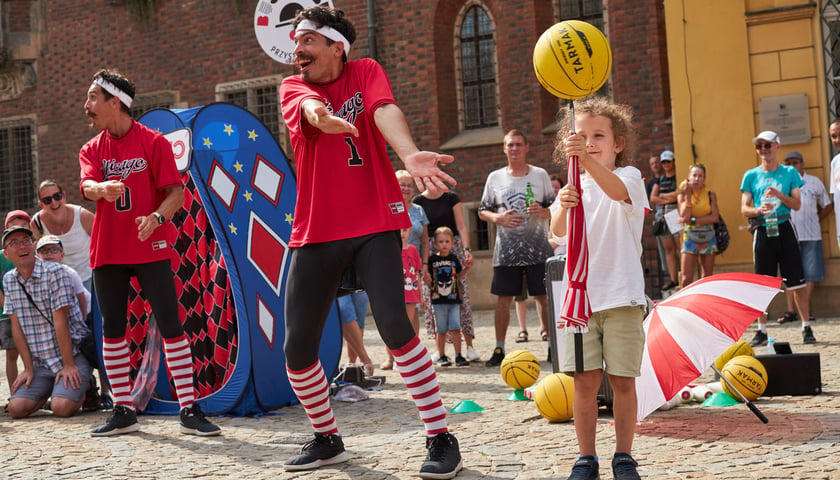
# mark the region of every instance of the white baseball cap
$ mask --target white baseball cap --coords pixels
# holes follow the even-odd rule
[[[675,156],[673,151],[669,150],[664,150],[660,155],[660,161],[673,161],[675,160]]]
[[[781,144],[780,138],[776,132],[772,131],[763,131],[753,138],[753,143],[756,144],[759,140],[763,140],[768,142],[773,143]]]

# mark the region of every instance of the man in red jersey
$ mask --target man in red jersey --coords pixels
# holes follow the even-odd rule
[[[421,189],[444,190],[456,181],[438,168],[438,162],[450,163],[453,157],[417,149],[403,114],[393,99],[390,83],[381,66],[372,59],[346,61],[356,30],[341,10],[315,6],[299,13],[295,20],[295,60],[301,74],[284,79],[280,91],[282,111],[294,148],[298,179],[298,193],[291,240],[292,254],[286,293],[286,329],[285,346],[288,377],[315,430],[315,437],[283,466],[288,470],[305,470],[348,460],[329,402],[328,382],[317,355],[324,325],[337,291],[343,270],[353,265],[368,294],[379,332],[393,356],[425,426],[428,454],[419,471],[422,478],[453,478],[463,466],[457,440],[448,431],[436,375],[429,353],[414,332],[405,310],[399,229],[411,226],[385,145],[389,143]]]
[[[102,131],[82,147],[79,156],[81,171],[80,189],[84,198],[97,203],[91,237],[90,259],[96,296],[103,320],[103,357],[105,369],[113,390],[115,407],[107,422],[91,432],[91,436],[107,436],[137,431],[139,427],[131,398],[130,361],[126,337],[128,296],[131,276],[135,276],[151,306],[163,339],[165,360],[172,376],[180,406],[180,432],[202,436],[219,435],[220,429],[205,418],[195,401],[192,358],[189,341],[183,330],[170,260],[176,233],[174,226],[166,221],[183,206],[184,196],[171,145],[160,133],[134,121],[128,112],[136,92],[133,82],[114,70],[100,70],[94,75],[84,107],[91,126]]]

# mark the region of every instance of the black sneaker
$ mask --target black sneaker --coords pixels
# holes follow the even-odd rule
[[[599,472],[599,464],[594,456],[580,456],[573,466],[571,473],[568,477],[568,480],[596,480],[600,479]]]
[[[763,346],[767,345],[768,337],[765,332],[757,331],[755,335],[751,341],[750,340],[750,345],[754,347],[757,346]]]
[[[440,357],[437,361],[437,365],[443,367],[448,367],[452,365],[452,363],[448,358],[446,355]]]
[[[504,358],[505,354],[503,349],[500,347],[496,347],[493,351],[491,358],[485,362],[485,366],[492,367],[499,366]]]
[[[664,292],[674,289],[678,286],[675,282],[671,281],[669,281],[669,282],[661,287],[661,291]]]
[[[180,432],[186,434],[191,434],[201,436],[215,436],[221,433],[220,427],[207,420],[197,404],[194,404],[190,407],[185,407],[180,410]]]
[[[455,356],[455,365],[458,367],[470,366],[470,362],[463,357],[463,356],[459,354]]]
[[[805,326],[803,329],[803,343],[806,344],[811,344],[816,343],[816,340],[814,336],[813,332],[810,326]]]
[[[91,431],[91,436],[95,437],[116,435],[134,432],[140,429],[135,410],[129,408],[122,405],[116,405],[112,413],[105,424]]]
[[[331,434],[327,435],[319,433],[314,433],[315,438],[302,446],[300,452],[296,455],[288,460],[283,466],[286,471],[293,471],[308,470],[317,468],[321,466],[339,463],[347,461],[348,457],[345,450],[342,439],[338,434]]]
[[[624,453],[617,453],[613,456],[612,463],[613,476],[615,480],[641,480],[636,468],[639,464],[634,460],[630,454]]]
[[[426,441],[427,455],[420,469],[419,476],[425,479],[450,479],[456,476],[462,467],[462,460],[457,439],[449,433],[445,432],[431,437],[427,437]]]
[[[113,399],[109,393],[105,392],[100,397],[100,403],[99,410],[111,410],[114,406]]]

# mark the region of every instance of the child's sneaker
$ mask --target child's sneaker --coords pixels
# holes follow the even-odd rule
[[[571,472],[567,480],[597,480],[600,478],[599,473],[599,464],[597,459],[593,456],[580,456],[575,463]]]
[[[624,453],[617,453],[613,456],[612,463],[613,476],[615,480],[640,480],[640,476],[637,472],[638,463],[634,460],[630,454]]]
[[[446,355],[442,355],[444,356],[440,356],[436,363],[437,363],[438,366],[443,367],[448,367],[452,365],[451,361],[450,361]]]
[[[455,365],[458,367],[462,367],[469,366],[470,362],[463,357],[463,356],[459,354],[455,356]]]

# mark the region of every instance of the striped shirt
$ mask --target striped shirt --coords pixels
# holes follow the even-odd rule
[[[78,342],[88,334],[89,330],[85,323],[79,308],[78,300],[74,294],[70,276],[60,264],[53,262],[47,262],[37,259],[31,277],[25,282],[15,268],[4,275],[3,280],[5,295],[4,314],[16,314],[21,326],[34,363],[48,368],[54,373],[58,373],[63,367],[60,350],[54,328],[52,314],[63,307],[69,306],[68,325],[73,344],[73,355],[78,354]],[[27,298],[24,287],[43,314],[38,311]],[[43,315],[49,315],[49,321]]]

